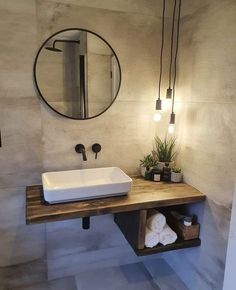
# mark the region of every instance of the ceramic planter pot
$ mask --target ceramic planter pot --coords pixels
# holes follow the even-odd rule
[[[181,172],[179,173],[173,172],[172,170],[171,175],[171,181],[177,183],[181,182],[182,180],[182,173]]]
[[[142,177],[145,177],[146,167],[142,165],[140,165],[140,172]]]

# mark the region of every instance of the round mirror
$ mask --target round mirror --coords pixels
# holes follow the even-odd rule
[[[121,71],[118,59],[114,51],[107,41],[95,33],[84,29],[67,29],[54,34],[45,41],[41,46],[37,54],[34,64],[34,80],[39,94],[49,107],[58,113],[66,117],[74,119],[88,119],[96,117],[106,111],[113,103],[118,93],[121,81]]]

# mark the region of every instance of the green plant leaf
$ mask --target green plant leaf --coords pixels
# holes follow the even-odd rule
[[[162,141],[159,136],[155,137],[155,147],[154,149],[156,157],[159,162],[172,162],[176,155],[176,151],[175,153],[174,151],[176,140],[177,139],[173,138],[168,139],[165,137],[166,138]]]

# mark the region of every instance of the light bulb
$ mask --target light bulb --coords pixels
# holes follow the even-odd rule
[[[154,114],[153,119],[155,122],[160,122],[160,121],[162,117],[160,112],[158,112]]]
[[[173,134],[175,130],[175,125],[173,124],[169,124],[168,129],[168,133]]]
[[[163,111],[168,111],[171,107],[171,99],[164,99],[162,102],[162,107]]]

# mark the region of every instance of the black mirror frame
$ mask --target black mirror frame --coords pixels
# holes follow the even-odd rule
[[[107,111],[112,105],[115,101],[117,97],[120,90],[122,78],[121,72],[121,68],[119,60],[115,52],[109,43],[102,37],[98,34],[87,29],[81,28],[68,28],[59,31],[53,34],[44,41],[40,47],[37,53],[34,61],[33,70],[33,75],[34,83],[36,87],[38,93],[41,98],[49,108],[58,114],[64,117],[75,120],[87,120],[95,118],[101,115]],[[36,68],[39,55],[41,51],[44,47],[47,42],[53,37],[60,33],[65,32],[70,30],[79,30],[83,31],[88,32],[98,37],[104,41],[108,46],[111,50],[115,57],[117,61],[119,69],[120,80],[116,94],[114,98],[108,107],[104,110],[98,114],[94,116],[85,118],[74,118],[61,113],[53,108],[46,100],[41,92],[37,81],[36,74]]]

